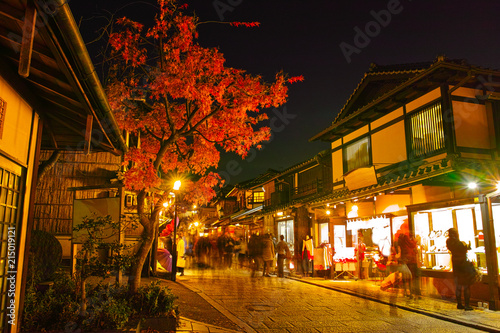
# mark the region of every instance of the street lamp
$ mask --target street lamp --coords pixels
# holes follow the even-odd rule
[[[174,221],[172,249],[172,266],[171,279],[172,281],[176,281],[176,275],[177,271],[176,267],[177,263],[177,246],[176,242],[177,226],[177,204],[178,196],[174,196]],[[181,181],[177,180],[174,184],[173,188],[174,192],[179,190],[181,185]]]

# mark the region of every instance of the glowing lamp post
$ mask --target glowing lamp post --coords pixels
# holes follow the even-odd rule
[[[176,281],[177,266],[177,246],[176,242],[177,226],[177,196],[175,196],[174,199],[174,221],[172,249],[172,266],[171,279],[172,281]],[[181,181],[177,180],[174,184],[173,189],[175,191],[179,191],[181,185]]]

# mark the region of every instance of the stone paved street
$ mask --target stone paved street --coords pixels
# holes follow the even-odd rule
[[[228,270],[224,271],[212,270],[188,270],[185,276],[178,278],[178,282],[196,292],[236,323],[243,332],[284,332],[410,332],[481,332],[475,329],[367,299],[301,282],[291,279],[259,276],[252,278],[249,271],[241,270]]]

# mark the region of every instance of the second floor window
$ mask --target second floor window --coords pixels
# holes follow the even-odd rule
[[[263,203],[264,201],[264,192],[254,192],[253,195],[253,204],[259,203]]]
[[[370,144],[369,137],[365,137],[357,141],[346,146],[344,153],[345,168],[344,166],[345,173],[358,168],[368,166],[371,164],[370,159],[370,153],[369,149]]]
[[[410,131],[409,137],[411,150],[410,157],[417,158],[425,156],[439,151],[445,148],[444,130],[443,127],[441,103],[439,102],[422,109],[422,110],[412,114],[409,119]]]

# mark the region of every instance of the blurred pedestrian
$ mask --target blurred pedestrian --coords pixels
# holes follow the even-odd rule
[[[185,243],[184,239],[180,233],[178,236],[176,248],[177,252],[177,260],[176,264],[177,270],[180,274],[180,276],[184,276],[184,269],[186,265],[185,247]]]
[[[233,254],[235,243],[233,237],[228,233],[230,232],[226,232],[224,239],[224,250],[223,257],[224,255],[223,264],[223,268],[228,269],[230,269],[232,265]]]
[[[277,255],[278,277],[284,277],[284,265],[285,259],[291,258],[290,257],[290,251],[288,245],[284,240],[284,235],[280,235],[280,240],[277,245],[276,248]]]
[[[239,244],[238,260],[239,266],[240,269],[244,267],[248,254],[248,248],[247,243],[244,237],[240,237]]]
[[[263,249],[263,244],[262,237],[256,234],[252,234],[249,240],[248,247],[248,251],[251,268],[252,272],[251,276],[254,277],[256,271],[259,271],[263,261],[262,259]]]
[[[450,228],[447,232],[449,237],[446,241],[446,246],[451,253],[451,257],[453,273],[456,288],[455,290],[457,306],[457,309],[463,309],[467,311],[474,310],[470,305],[470,286],[471,282],[467,266],[467,252],[470,248],[467,244],[459,239],[458,231],[454,228]],[[462,302],[462,289],[463,291],[464,300],[465,306]]]
[[[402,275],[402,279],[404,292],[404,295],[412,299],[415,292],[413,282],[416,276],[417,264],[416,241],[412,239],[408,235],[404,233],[400,233],[397,241],[398,255],[398,262],[400,266],[400,271]]]
[[[275,257],[275,252],[274,245],[272,241],[271,236],[270,234],[266,234],[263,240],[263,247],[262,258],[264,262],[263,275],[263,276],[270,277],[270,273]]]

